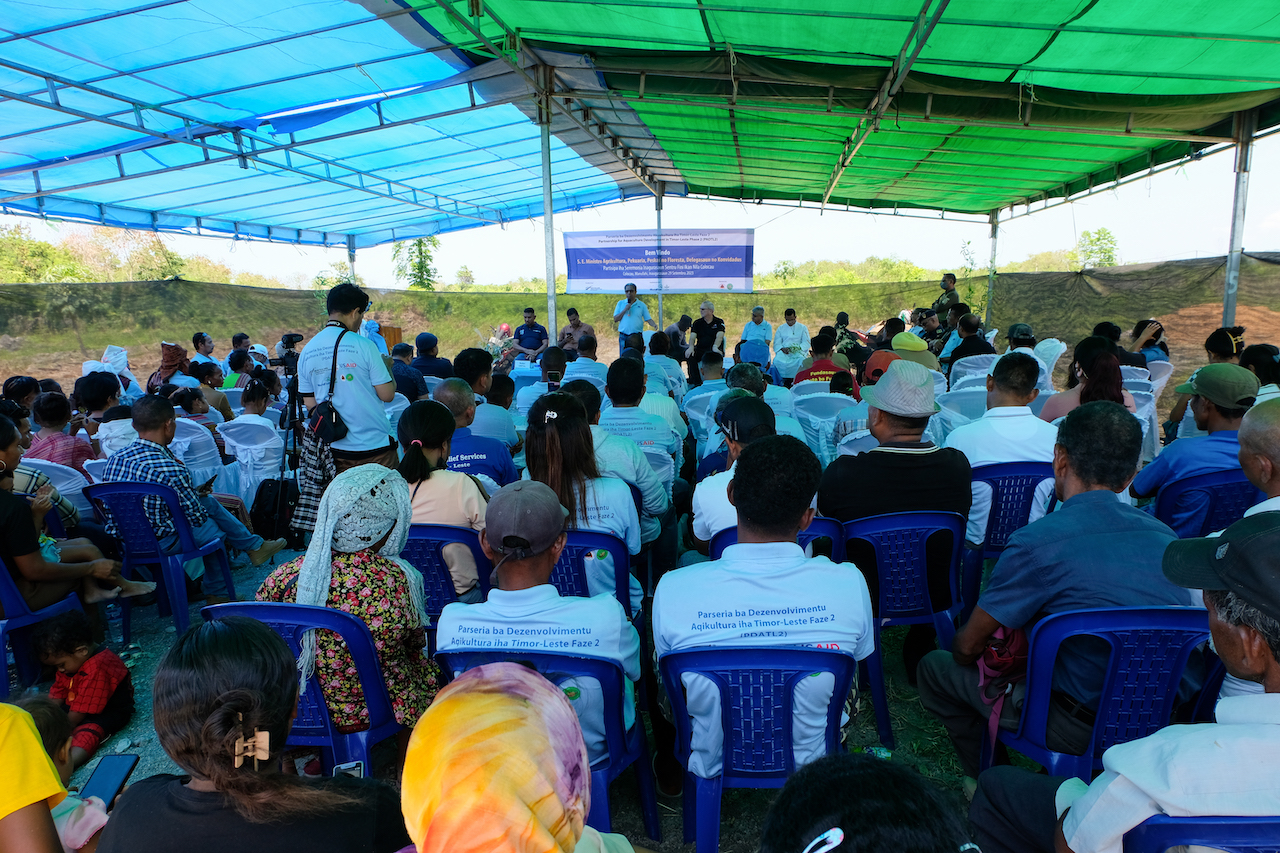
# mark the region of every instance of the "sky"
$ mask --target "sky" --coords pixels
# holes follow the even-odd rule
[[[1234,182],[1233,154],[1228,151],[1055,208],[1001,223],[996,264],[1021,260],[1033,253],[1073,247],[1080,232],[1106,227],[1116,236],[1122,263],[1140,263],[1227,253]],[[663,213],[663,228],[755,228],[755,273],[769,273],[779,261],[838,260],[859,261],[868,256],[897,256],[926,268],[955,269],[962,266],[961,246],[968,240],[983,270],[990,253],[987,224],[830,210],[821,215],[817,210],[667,197]],[[453,282],[460,267],[467,266],[479,284],[500,284],[520,277],[531,278],[544,276],[543,223],[538,219],[441,235],[434,262],[442,281]],[[162,234],[168,247],[184,255],[200,254],[233,268],[288,279],[300,272],[310,278],[333,262],[346,259],[346,251]],[[1243,245],[1246,251],[1280,251],[1280,134],[1255,143]],[[638,200],[554,217],[557,274],[565,269],[562,232],[654,228],[655,216],[652,200]],[[374,288],[395,288],[390,245],[358,251],[356,270]],[[22,217],[0,216],[0,225],[26,224],[41,239],[57,239],[60,226]]]

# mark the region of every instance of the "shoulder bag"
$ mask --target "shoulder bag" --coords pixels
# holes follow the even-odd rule
[[[332,362],[328,398],[317,405],[311,414],[308,424],[309,431],[322,442],[330,444],[347,436],[348,428],[334,404],[333,399],[336,382],[338,351],[342,337],[350,331],[344,327],[335,344]]]

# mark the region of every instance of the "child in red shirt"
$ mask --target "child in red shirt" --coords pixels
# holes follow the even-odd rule
[[[88,761],[105,738],[126,726],[134,710],[134,691],[130,672],[121,658],[110,650],[94,643],[88,619],[83,612],[76,610],[61,614],[40,624],[32,634],[32,644],[43,663],[58,669],[49,696],[66,711],[73,727],[71,757],[73,767],[79,767]]]

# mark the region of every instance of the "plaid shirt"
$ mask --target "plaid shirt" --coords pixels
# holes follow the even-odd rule
[[[174,489],[187,520],[192,527],[198,527],[208,520],[208,515],[201,504],[187,467],[166,447],[144,439],[138,439],[110,458],[103,475],[104,482],[138,482],[162,484]],[[161,539],[177,532],[174,523],[162,499],[148,495],[142,502],[157,537]],[[106,529],[111,536],[118,536],[118,530],[108,511]]]
[[[44,473],[20,464],[14,471],[14,492],[30,494],[34,494],[43,486],[52,482]],[[79,525],[79,513],[75,505],[51,486],[52,490],[51,495],[54,509],[57,513],[64,528],[69,531]]]

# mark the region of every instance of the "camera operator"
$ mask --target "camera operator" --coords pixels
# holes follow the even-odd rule
[[[311,530],[319,499],[330,480],[341,472],[363,464],[380,464],[393,469],[399,461],[384,403],[394,400],[395,383],[376,345],[357,333],[372,302],[364,291],[354,284],[342,283],[329,290],[326,301],[329,322],[304,348],[298,359],[298,390],[308,411],[313,411],[317,404],[330,399],[331,374],[334,378],[332,401],[347,429],[346,435],[328,445],[314,436],[310,430],[304,432],[300,477],[300,501],[292,523],[296,529]]]
[[[269,366],[282,368],[285,376],[290,377],[296,375],[297,371],[299,355],[296,349],[297,344],[303,340],[303,335],[295,333],[287,333],[282,336],[282,340],[275,345],[276,358],[269,359]]]

